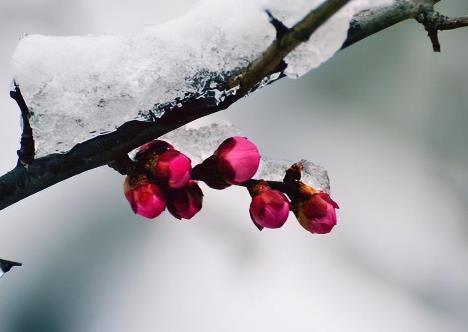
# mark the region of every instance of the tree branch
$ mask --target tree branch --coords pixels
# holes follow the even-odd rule
[[[114,132],[96,137],[77,145],[66,154],[54,154],[37,159],[26,167],[20,163],[11,171],[0,177],[0,210],[50,186],[73,176],[100,166],[111,164],[115,168],[119,169],[119,164],[113,161],[122,161],[127,153],[149,141],[199,118],[225,109],[257,88],[264,78],[275,72],[282,72],[285,67],[284,58],[298,45],[309,39],[310,35],[338,10],[350,0],[328,0],[312,11],[302,20],[291,28],[286,30],[282,28],[276,39],[262,55],[239,74],[226,81],[222,88],[228,90],[234,87],[239,87],[237,94],[230,94],[221,102],[210,96],[202,98],[189,97],[179,102],[182,106],[173,111],[174,104],[159,105],[165,112],[161,118],[153,122],[131,121],[124,124]],[[347,40],[343,43],[343,48],[401,21],[411,18],[415,18],[428,3],[432,6],[437,0],[398,0],[390,6],[360,13],[352,20]],[[439,29],[446,27],[464,26],[466,19],[457,19],[445,20],[445,25],[439,25]],[[276,29],[282,25],[276,24]]]
[[[379,8],[363,11],[358,14],[351,20],[347,39],[341,48],[345,48],[367,37],[407,19],[415,18],[418,14],[420,5],[417,1],[399,0],[395,0],[395,2],[389,6],[383,8]]]
[[[252,63],[248,67],[235,83],[240,85],[241,94],[245,94],[248,92],[266,76],[273,73],[278,72],[278,67],[286,56],[296,47],[310,38],[311,34],[315,31],[335,13],[351,0],[328,0],[312,11],[305,17],[288,31],[274,41],[263,54]]]
[[[441,48],[438,35],[438,31],[447,30],[451,30],[459,28],[468,26],[468,16],[461,17],[457,18],[452,18],[442,15],[434,10],[432,5],[424,5],[420,7],[416,20],[424,26],[427,32],[432,44],[434,52],[440,52]]]

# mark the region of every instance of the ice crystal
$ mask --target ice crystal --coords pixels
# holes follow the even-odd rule
[[[277,181],[282,181],[285,175],[285,173],[294,163],[300,163],[303,167],[301,175],[301,181],[316,188],[328,193],[330,192],[330,184],[327,171],[322,167],[310,161],[302,159],[302,160],[294,162],[295,161],[271,159],[263,156],[262,158],[259,170],[256,175],[256,178],[261,179]]]
[[[161,137],[161,139],[168,141],[191,158],[193,165],[201,162],[206,158],[210,156],[225,139],[234,136],[243,136],[242,131],[228,122],[219,122],[194,128],[182,127],[167,134]],[[288,168],[296,162],[293,161],[274,159],[262,155],[260,166],[254,178],[260,179],[278,181],[282,181]],[[305,160],[299,160],[303,167],[301,181],[323,191],[330,192],[330,185],[328,175],[324,168],[312,162]]]
[[[198,127],[192,127],[188,126],[182,127],[160,137],[160,139],[168,141],[181,151],[189,155],[193,164],[201,163],[205,159],[210,156],[225,139],[232,136],[242,135],[242,130],[226,121]]]

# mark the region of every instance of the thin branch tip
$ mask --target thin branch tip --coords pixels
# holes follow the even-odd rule
[[[8,272],[14,267],[18,267],[22,266],[22,263],[12,261],[1,259],[0,260],[0,271],[4,273]]]
[[[268,15],[269,21],[272,24],[276,31],[276,38],[277,40],[281,39],[284,35],[290,31],[290,28],[289,28],[280,20],[273,15],[270,10],[266,9],[265,12]]]
[[[23,127],[20,142],[20,148],[17,153],[19,159],[19,163],[26,165],[30,164],[34,161],[35,157],[35,145],[32,128],[31,128],[29,120],[31,114],[22,94],[19,86],[15,80],[13,80],[14,90],[10,90],[10,97],[15,100],[20,110],[21,114],[22,123]]]

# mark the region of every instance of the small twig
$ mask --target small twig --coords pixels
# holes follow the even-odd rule
[[[20,143],[20,148],[17,152],[20,161],[27,165],[31,164],[34,160],[35,156],[35,146],[32,129],[29,120],[30,116],[30,112],[21,93],[19,86],[16,82],[12,82],[14,83],[14,90],[10,91],[10,97],[16,101],[19,107],[21,112],[22,122],[22,131]]]
[[[273,25],[276,31],[276,39],[281,39],[284,35],[290,31],[291,30],[278,19],[268,10],[265,11],[269,18],[269,22]]]
[[[4,273],[8,272],[10,271],[12,267],[18,266],[22,266],[22,264],[20,263],[6,260],[0,259],[0,271]]]
[[[439,39],[438,35],[438,31],[449,30],[468,26],[468,16],[466,16],[455,18],[451,18],[443,15],[434,10],[432,6],[420,6],[420,13],[416,16],[416,20],[424,26],[427,32],[432,44],[434,52],[440,52],[441,48]]]
[[[468,16],[464,16],[455,18],[451,18],[446,16],[440,15],[440,17],[444,19],[438,22],[438,29],[441,30],[451,30],[463,27],[468,27]]]

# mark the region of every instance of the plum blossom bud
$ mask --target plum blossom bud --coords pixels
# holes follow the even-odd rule
[[[337,222],[336,213],[335,209],[340,207],[330,198],[329,194],[322,192],[317,192],[313,193],[311,191],[307,198],[294,202],[293,200],[292,209],[299,222],[304,228],[312,233],[324,234],[330,232]],[[302,184],[302,186],[311,187]]]
[[[252,198],[249,211],[251,218],[254,223],[260,230],[263,228],[280,228],[286,221],[288,217],[290,208],[289,201],[285,195],[280,191],[271,189],[266,183],[261,182],[253,186],[249,191],[251,192]]]
[[[217,164],[219,172],[229,184],[241,184],[249,180],[254,176],[258,169],[260,161],[260,155],[256,145],[246,138],[244,137],[236,136],[227,139],[219,146],[214,155],[217,160]]]
[[[189,181],[191,173],[191,162],[189,158],[180,152],[174,149],[172,145],[164,141],[158,140],[154,140],[141,147],[136,155],[136,159],[143,168],[151,172],[155,179],[161,181],[162,184],[166,185],[170,188],[178,189],[184,187]]]
[[[144,175],[133,177],[127,176],[124,183],[124,192],[125,196],[129,202],[133,212],[141,216],[152,219],[160,215],[164,210],[166,206],[166,199],[161,189],[157,185],[153,183]]]
[[[251,179],[258,169],[260,160],[260,155],[256,146],[246,138],[237,136],[226,139],[218,148],[215,153],[200,164],[195,166],[192,171],[192,178],[204,181],[210,187],[216,189],[224,189],[233,184],[242,184]]]
[[[150,170],[155,178],[168,185],[168,187],[175,189],[181,188],[187,185],[191,176],[191,160],[187,156],[176,150],[168,150],[153,159],[154,163],[152,163],[148,170]]]
[[[191,180],[186,186],[180,189],[169,190],[168,195],[167,206],[169,211],[175,218],[180,219],[190,219],[201,210],[202,206],[203,198],[203,193],[201,189],[198,185],[196,181]]]

